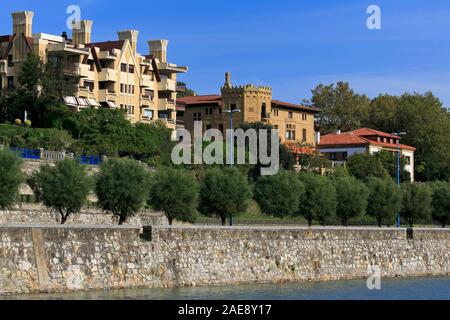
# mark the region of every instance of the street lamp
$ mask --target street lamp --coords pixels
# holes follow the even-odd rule
[[[401,165],[400,160],[401,156],[400,143],[400,137],[406,135],[406,132],[399,132],[397,133],[393,133],[391,134],[397,136],[398,140],[397,138],[397,183],[399,187],[401,183],[401,179],[400,175],[401,169],[400,170]],[[397,216],[397,227],[400,228],[401,226],[400,213],[398,213]]]
[[[242,111],[239,109],[231,109],[231,106],[229,110],[224,110],[224,113],[229,113],[230,115],[230,166],[233,166],[234,162],[234,141],[233,136],[234,138],[233,121],[233,114],[235,113],[239,113]],[[232,214],[231,216],[230,214],[230,226],[233,226]]]

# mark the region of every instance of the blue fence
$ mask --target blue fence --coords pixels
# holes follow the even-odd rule
[[[100,165],[102,162],[102,158],[99,156],[88,156],[84,155],[80,157],[80,163],[84,165]]]
[[[41,158],[40,150],[30,149],[21,148],[15,147],[13,147],[9,149],[11,150],[11,151],[18,154],[19,157],[26,159],[33,159],[37,160]]]

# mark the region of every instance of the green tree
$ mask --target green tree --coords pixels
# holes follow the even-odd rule
[[[444,229],[450,221],[450,182],[444,182],[440,181],[431,184],[432,189],[433,193],[432,200],[432,207],[433,211],[432,216],[435,221],[440,223]]]
[[[380,151],[374,155],[380,162],[388,174],[397,182],[398,160],[398,154],[386,151]],[[400,182],[411,182],[411,175],[405,168],[406,164],[406,160],[402,157],[400,160]]]
[[[283,217],[292,216],[298,209],[300,199],[305,191],[302,183],[298,178],[297,174],[293,171],[280,171],[277,175],[271,176],[262,176],[256,180],[254,191],[254,198],[260,206],[262,211],[266,214],[279,217]]]
[[[196,209],[198,202],[198,198],[199,186],[193,175],[189,172],[182,169],[177,169],[165,167],[158,169],[152,180],[150,191],[150,202],[155,210],[163,211],[168,219],[171,226],[174,219],[181,221],[193,223],[195,219]]]
[[[379,178],[373,177],[368,180],[367,184],[369,191],[367,214],[377,219],[378,226],[381,226],[383,221],[388,221],[389,225],[400,210],[402,197],[400,189],[398,187],[391,178]]]
[[[247,177],[236,168],[224,167],[226,168],[211,168],[206,170],[200,191],[200,196],[199,211],[206,216],[216,216],[221,218],[222,225],[225,225],[227,217],[232,217],[246,210],[248,203],[252,196],[251,189],[248,182]]]
[[[329,178],[312,173],[300,173],[299,177],[305,188],[305,193],[300,197],[298,215],[303,215],[311,227],[313,220],[317,220],[322,226],[326,225],[327,221],[335,215],[337,203],[335,188]]]
[[[21,67],[18,77],[18,81],[23,89],[29,92],[33,92],[34,94],[38,90],[38,86],[42,84],[42,80],[44,75],[45,64],[38,55],[30,54],[24,62]]]
[[[180,98],[188,96],[193,96],[197,95],[195,91],[186,87],[186,84],[183,82],[177,82],[177,86],[184,87],[185,87],[185,89],[177,92],[177,98]]]
[[[417,184],[405,183],[401,185],[402,197],[402,203],[401,216],[409,223],[411,228],[412,228],[417,221],[421,219],[426,219],[431,213],[432,191],[427,185],[423,184]]]
[[[363,126],[389,133],[396,131],[398,127],[397,109],[400,102],[400,97],[384,94],[385,95],[380,95],[375,98],[371,100],[369,108],[368,117],[363,120]]]
[[[365,214],[367,207],[367,203],[369,192],[368,188],[366,187],[364,183],[351,176],[341,176],[334,179],[333,180],[336,191],[337,203],[336,213],[344,226],[348,226],[348,219],[356,217]]]
[[[22,162],[15,154],[8,151],[4,151],[0,149],[0,208],[4,209],[8,207],[14,203],[17,198],[19,191],[20,186],[25,180],[21,171],[21,166]]]
[[[84,167],[75,161],[66,159],[66,160],[59,162],[53,167],[48,165],[42,166],[39,172],[35,173],[34,180],[40,192],[40,197],[44,205],[59,212],[61,216],[61,224],[65,224],[69,216],[80,211],[85,204],[90,191],[90,180],[85,173]]]
[[[129,217],[134,215],[142,209],[147,198],[148,193],[144,191],[149,189],[149,178],[144,166],[134,160],[122,158],[120,159],[109,159],[100,166],[100,171],[96,177],[95,190],[98,200],[98,204],[103,210],[111,213],[119,218],[119,225],[123,225]]]
[[[349,173],[355,177],[360,180],[366,180],[372,177],[385,178],[389,175],[386,170],[383,166],[379,159],[375,156],[367,153],[360,153],[358,154],[354,154],[348,157],[347,162],[347,166]]]
[[[320,84],[312,91],[312,95],[311,104],[320,109],[317,119],[322,131],[326,133],[336,132],[337,130],[350,131],[361,127],[362,119],[366,119],[368,113],[370,101],[366,95],[356,94],[350,87],[348,83],[344,82],[339,82],[335,85],[331,84],[327,86]]]

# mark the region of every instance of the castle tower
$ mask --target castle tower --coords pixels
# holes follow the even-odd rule
[[[271,114],[272,94],[272,90],[270,87],[262,86],[257,86],[250,84],[242,86],[232,86],[230,74],[227,71],[225,84],[221,89],[224,110],[237,108],[241,110],[241,113],[237,113],[233,115],[233,125],[236,129],[243,122],[261,122],[268,123]],[[225,127],[229,129],[229,124],[225,123]]]
[[[85,44],[91,43],[91,38],[93,21],[87,20],[83,20],[78,22],[79,24],[79,28],[74,28],[72,31],[72,41],[74,45]]]

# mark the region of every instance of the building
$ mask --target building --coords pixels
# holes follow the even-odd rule
[[[315,145],[314,115],[319,111],[314,108],[297,104],[294,104],[272,99],[272,90],[270,87],[250,85],[236,86],[232,86],[230,73],[226,73],[226,80],[220,95],[206,95],[185,97],[178,99],[177,108],[178,112],[177,117],[180,126],[182,125],[193,134],[195,121],[202,121],[203,126],[203,130],[217,129],[224,133],[225,130],[230,128],[230,118],[229,113],[224,113],[224,110],[230,110],[239,109],[241,112],[233,114],[233,127],[237,128],[244,122],[248,123],[261,122],[273,125],[279,132],[281,141],[288,144],[301,143]]]
[[[32,32],[33,12],[27,11],[12,13],[13,29],[12,35],[0,36],[0,87],[2,91],[13,90],[18,84],[17,78],[22,64],[30,53],[38,55],[45,61],[53,59],[62,63],[66,75],[79,78],[78,88],[75,96],[63,97],[66,104],[76,110],[92,107],[97,108],[121,108],[126,110],[128,119],[132,122],[151,122],[157,120],[163,121],[170,129],[175,129],[176,123],[177,74],[187,72],[187,67],[180,67],[167,61],[168,40],[148,40],[149,50],[148,55],[142,55],[137,52],[138,31],[133,30],[118,31],[118,39],[104,42],[92,42],[91,38],[93,22],[88,20],[80,21],[76,29],[72,30],[72,40],[64,33],[60,36]]]
[[[398,153],[398,147],[400,147],[401,155],[406,161],[405,170],[411,174],[411,180],[414,181],[414,160],[415,148],[407,145],[401,144],[398,136],[371,129],[367,128],[363,128],[348,132],[338,132],[320,137],[317,147],[319,151],[335,164],[344,164],[349,156],[354,154],[367,152],[373,154],[382,151],[386,151],[394,153]]]

